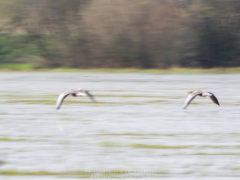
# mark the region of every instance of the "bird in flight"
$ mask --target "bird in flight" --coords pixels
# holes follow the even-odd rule
[[[187,91],[188,94],[189,92],[189,94],[186,99],[184,104],[183,109],[186,109],[188,106],[192,101],[192,100],[198,96],[205,97],[210,97],[210,98],[215,104],[220,105],[217,98],[216,97],[213,93],[200,90],[194,90],[190,91]]]
[[[65,98],[69,95],[71,95],[75,97],[79,97],[88,96],[91,100],[95,102],[95,99],[93,95],[91,94],[90,93],[88,90],[84,90],[80,88],[78,89],[74,89],[68,90],[64,92],[60,93],[59,97],[58,97],[56,106],[57,106],[56,108],[57,110],[60,109],[61,106]]]

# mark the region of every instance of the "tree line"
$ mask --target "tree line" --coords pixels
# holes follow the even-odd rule
[[[240,30],[240,2],[236,0],[157,0],[57,0],[12,0],[10,1],[0,0],[0,63],[19,62],[35,62],[47,67],[59,67],[96,68],[100,67],[123,68],[166,68],[175,66],[182,67],[199,67],[204,68],[240,66]]]

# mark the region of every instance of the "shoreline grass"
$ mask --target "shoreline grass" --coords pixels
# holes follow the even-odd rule
[[[132,173],[131,171],[118,170],[100,171],[86,171],[82,170],[74,171],[58,172],[46,171],[27,171],[9,170],[2,170],[1,172],[0,170],[0,175],[11,176],[76,176],[84,178],[99,177],[119,177]]]
[[[0,64],[0,72],[83,72],[104,73],[155,73],[178,74],[207,73],[217,74],[226,73],[240,73],[240,67],[229,67],[225,68],[221,67],[205,69],[201,68],[193,68],[173,67],[165,69],[149,69],[129,68],[71,68],[67,67],[53,68],[48,68],[35,63],[19,63],[15,64],[11,63],[6,63],[4,64]]]

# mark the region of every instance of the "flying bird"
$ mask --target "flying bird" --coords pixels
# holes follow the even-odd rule
[[[188,106],[192,101],[192,100],[198,96],[205,97],[210,97],[210,98],[215,104],[220,105],[217,98],[216,97],[213,93],[200,90],[195,90],[191,91],[187,91],[188,94],[189,92],[189,94],[186,99],[184,104],[183,109],[186,109]]]
[[[56,108],[57,110],[60,109],[61,106],[65,98],[69,95],[71,95],[75,97],[79,97],[88,96],[91,100],[95,102],[95,99],[93,95],[91,94],[90,93],[88,90],[84,90],[80,88],[78,89],[74,89],[68,90],[64,92],[62,92],[59,96],[57,100]]]

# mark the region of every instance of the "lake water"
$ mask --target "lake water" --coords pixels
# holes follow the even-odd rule
[[[82,178],[107,178],[152,179],[156,178],[171,179],[240,179],[240,74],[189,74],[183,75],[144,73],[45,73],[1,72],[0,78],[0,179],[7,180],[34,180],[38,179],[45,180],[72,180]],[[90,90],[98,102],[93,103],[87,97],[77,98],[68,96],[59,111],[56,110],[56,100],[60,92],[73,88],[81,87]],[[208,90],[215,93],[221,105],[220,107],[214,104],[207,98],[197,97],[187,110],[182,109],[186,96],[186,91],[199,88]]]

